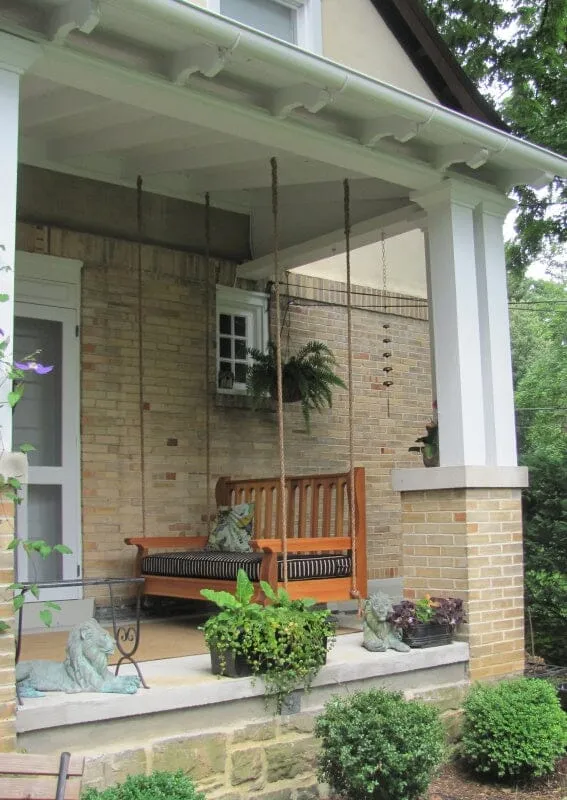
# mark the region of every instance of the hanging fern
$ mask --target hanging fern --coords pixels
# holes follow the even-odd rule
[[[310,415],[313,410],[321,411],[326,407],[332,407],[332,391],[334,387],[347,388],[342,379],[335,374],[336,360],[331,350],[322,342],[310,341],[295,354],[282,364],[283,394],[284,402],[301,402],[307,432],[310,433]],[[277,352],[275,344],[269,341],[266,353],[250,348],[249,353],[255,362],[248,368],[247,382],[248,390],[257,405],[267,395],[275,399],[277,395],[277,379],[276,374]]]

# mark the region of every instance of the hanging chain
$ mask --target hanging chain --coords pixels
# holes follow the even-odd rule
[[[352,578],[351,583],[351,596],[360,601],[360,593],[358,589],[357,578],[356,520],[355,485],[354,446],[354,392],[352,346],[352,328],[351,241],[350,194],[350,187],[349,180],[345,179],[343,184],[344,190],[344,226],[346,265],[347,295],[347,359],[348,381],[348,415],[349,437],[349,501],[351,537]]]
[[[386,389],[387,409],[387,416],[390,417],[390,399],[389,388],[393,385],[393,381],[390,376],[393,369],[390,360],[392,356],[391,347],[391,338],[389,332],[390,326],[389,322],[382,325],[384,330],[383,342],[385,349],[383,356],[385,363],[383,370],[385,377],[383,381],[383,385]],[[383,292],[383,309],[386,313],[387,306],[388,274],[388,265],[386,255],[385,234],[382,230],[381,239],[382,280]]]
[[[281,532],[283,563],[283,581],[286,588],[288,583],[287,519],[286,479],[283,406],[283,385],[281,339],[280,275],[279,264],[279,220],[278,167],[277,160],[274,156],[271,160],[272,190],[273,240],[274,260],[274,272],[276,327],[275,335],[276,351],[277,414],[278,426],[278,438],[280,469],[280,516],[282,528]]]
[[[205,398],[205,418],[206,448],[205,458],[206,484],[206,534],[210,534],[211,522],[211,435],[210,431],[211,409],[211,404],[209,380],[210,376],[210,347],[211,325],[211,305],[212,301],[211,282],[211,259],[210,254],[211,242],[210,207],[210,196],[208,191],[205,195],[205,248],[206,288],[205,337],[205,365],[204,376]]]
[[[138,315],[138,379],[140,434],[140,476],[142,531],[142,536],[146,535],[146,523],[145,450],[145,425],[144,402],[143,373],[144,362],[143,353],[143,275],[142,254],[142,244],[143,222],[142,196],[143,182],[141,175],[137,176],[137,202],[136,207],[138,246],[137,285]]]

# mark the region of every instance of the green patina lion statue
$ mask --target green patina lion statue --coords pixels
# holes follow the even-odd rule
[[[115,676],[107,667],[108,657],[114,652],[115,642],[108,632],[102,628],[95,619],[91,618],[75,626],[70,632],[66,649],[66,657],[63,663],[41,660],[22,662],[16,666],[16,680],[19,697],[43,697],[45,692],[56,691],[71,693],[91,692],[135,694],[141,684],[138,676]]]
[[[373,652],[385,652],[388,648],[401,652],[408,652],[411,648],[401,641],[402,632],[396,628],[387,619],[393,607],[390,598],[385,593],[377,592],[369,597],[365,604],[363,622],[363,646]]]

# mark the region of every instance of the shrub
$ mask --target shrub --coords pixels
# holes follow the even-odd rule
[[[476,685],[471,691],[464,704],[462,752],[466,760],[474,770],[497,778],[518,780],[545,775],[553,771],[557,759],[563,755],[567,746],[567,717],[561,709],[554,688],[544,680],[520,678],[489,685]]]
[[[124,782],[102,790],[91,788],[86,789],[81,796],[81,800],[205,800],[205,795],[197,791],[193,782],[181,769],[175,772],[161,772],[157,771],[148,776],[144,775],[129,775]]]
[[[327,704],[323,713],[316,721],[316,735],[323,740],[319,761],[319,777],[330,784],[334,790],[349,800],[413,800],[426,791],[435,770],[442,761],[444,750],[444,735],[438,712],[432,707],[420,701],[406,701],[402,694],[383,690],[371,690],[344,697],[334,697]]]
[[[549,664],[567,664],[567,574],[542,570],[534,571],[529,569],[525,575],[526,605],[526,620],[527,624],[526,635],[527,646],[531,651],[532,643],[531,638],[533,633],[535,654],[544,657]],[[527,621],[531,619],[531,626]]]

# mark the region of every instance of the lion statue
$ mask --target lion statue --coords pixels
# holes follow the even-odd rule
[[[392,608],[391,600],[385,593],[377,592],[369,597],[365,604],[363,619],[363,646],[371,652],[385,652],[388,648],[401,652],[408,652],[411,648],[401,641],[402,633],[387,620]]]
[[[16,667],[16,683],[19,697],[42,697],[46,691],[58,691],[70,693],[91,692],[135,694],[141,684],[138,676],[115,676],[107,667],[108,657],[114,652],[115,642],[108,632],[102,628],[95,619],[91,618],[77,625],[70,631],[66,649],[66,657],[64,663],[42,660],[21,662]]]

